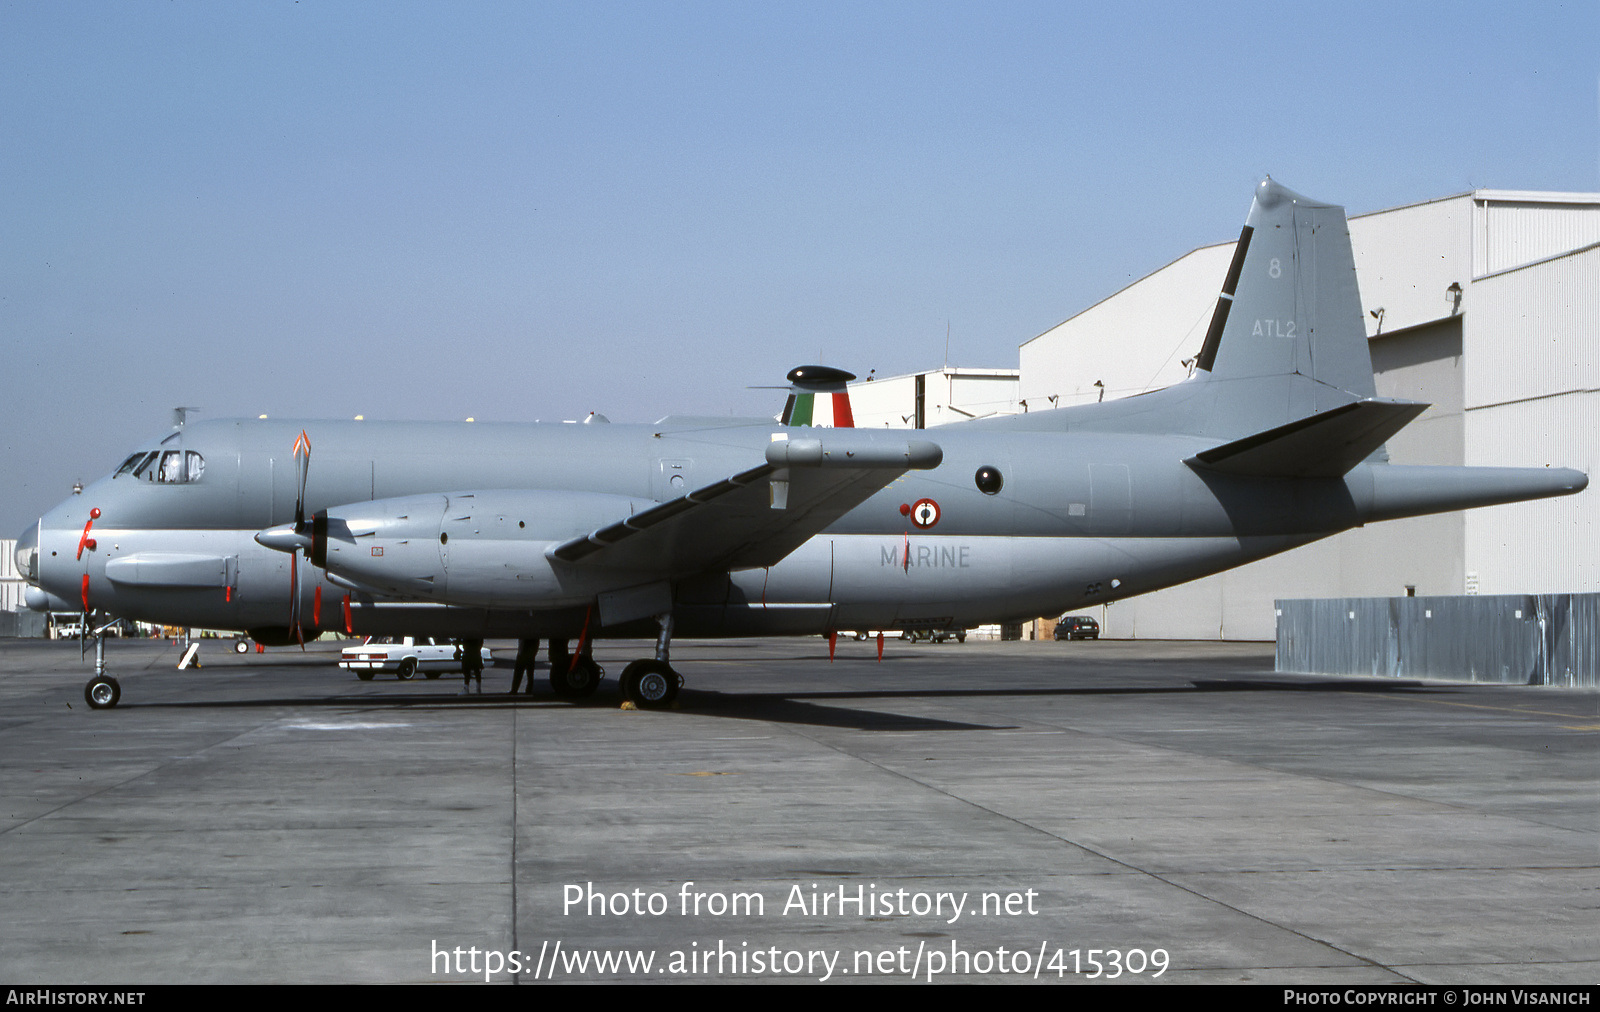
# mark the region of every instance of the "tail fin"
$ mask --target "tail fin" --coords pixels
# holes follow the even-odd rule
[[[1296,374],[1356,398],[1371,398],[1375,392],[1344,208],[1308,199],[1267,178],[1257,187],[1253,204],[1237,246],[1197,366],[1219,380]],[[1313,411],[1332,406],[1319,400]]]
[[[1229,453],[1196,462],[1213,469],[1255,473],[1287,467],[1307,474],[1349,468],[1355,459],[1386,458],[1381,443],[1427,406],[1390,401],[1349,414],[1320,415],[1377,399],[1344,209],[1299,195],[1269,178],[1259,183],[1191,378],[1172,387],[1111,402],[1080,405],[997,424],[1029,428],[1069,427],[1082,430],[1188,434],[1227,441]]]

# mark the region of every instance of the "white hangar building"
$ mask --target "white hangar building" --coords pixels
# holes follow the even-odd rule
[[[1387,445],[1393,463],[1576,467],[1590,474],[1597,484],[1578,496],[1374,525],[1201,581],[1098,608],[1107,637],[1273,639],[1275,626],[1274,598],[1592,592],[1600,586],[1600,194],[1480,190],[1349,218],[1378,396],[1428,401],[1432,406]],[[1020,399],[1028,408],[1131,396],[1183,380],[1200,348],[1235,244],[1201,247],[1020,346]]]

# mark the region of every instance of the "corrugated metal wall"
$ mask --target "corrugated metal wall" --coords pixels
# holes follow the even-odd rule
[[[0,539],[0,611],[17,612],[25,609],[24,596],[26,585],[16,567],[14,559],[16,539]]]
[[[1534,587],[1554,592],[1600,592],[1600,525],[1595,522],[1600,506],[1600,484],[1589,489],[1573,496],[1471,510],[1465,514],[1464,571],[1476,574],[1476,585],[1484,594],[1499,594]],[[1580,469],[1600,483],[1600,393],[1588,392],[1467,411],[1468,463],[1476,465],[1561,466]]]
[[[1363,317],[1369,338],[1433,322],[1453,315],[1458,307],[1446,296],[1451,283],[1466,286],[1470,283],[1473,204],[1470,194],[1349,218],[1350,233],[1362,299]],[[1381,321],[1372,314],[1381,307],[1384,311]]]
[[[1361,675],[1572,687],[1600,686],[1600,593],[1460,597],[1279,600],[1275,667],[1277,671],[1340,675]]]
[[[1464,337],[1466,464],[1481,466],[1559,466],[1576,468],[1600,479],[1600,248],[1593,248],[1528,268],[1504,272],[1475,282],[1470,289]],[[1600,592],[1600,492],[1591,490],[1572,497],[1501,506],[1466,514],[1465,567],[1485,594],[1496,594],[1529,587],[1565,592]]]
[[[1475,275],[1481,276],[1529,263],[1600,241],[1600,206],[1594,203],[1566,202],[1555,199],[1558,195],[1528,195],[1537,198],[1524,201],[1501,199],[1480,190],[1475,202],[1474,253]]]
[[[1510,271],[1475,281],[1467,295],[1464,351],[1468,361],[1465,392],[1466,409],[1581,390],[1600,389],[1600,354],[1596,354],[1600,323],[1600,250],[1593,247],[1524,269]]]
[[[1103,390],[1093,384],[1102,382],[1106,401],[1172,385],[1189,375],[1183,359],[1197,353],[1203,341],[1235,243],[1199,248],[1020,346],[1021,396],[1033,404],[1046,404],[1055,396],[1054,407],[1096,402]]]

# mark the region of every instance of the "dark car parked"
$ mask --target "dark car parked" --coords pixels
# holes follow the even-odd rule
[[[1096,620],[1086,616],[1067,616],[1060,618],[1055,627],[1054,634],[1054,640],[1098,639],[1100,630]]]

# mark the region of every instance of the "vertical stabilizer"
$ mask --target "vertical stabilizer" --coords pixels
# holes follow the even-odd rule
[[[1375,395],[1344,208],[1301,196],[1269,178],[1258,186],[1197,365],[1219,378],[1298,374],[1361,398]]]
[[[1344,208],[1300,196],[1269,178],[1259,184],[1196,366],[1218,380],[1245,380],[1281,376],[1299,379],[1281,388],[1285,418],[1301,417],[1375,393]]]
[[[1301,474],[1344,473],[1356,460],[1387,461],[1382,442],[1427,406],[1392,401],[1346,414],[1340,409],[1377,399],[1349,233],[1344,208],[1301,196],[1269,178],[1259,183],[1191,377],[1168,388],[1102,403],[1082,404],[989,422],[994,427],[1188,435],[1229,443],[1225,457],[1195,457],[1196,466],[1241,473]]]

